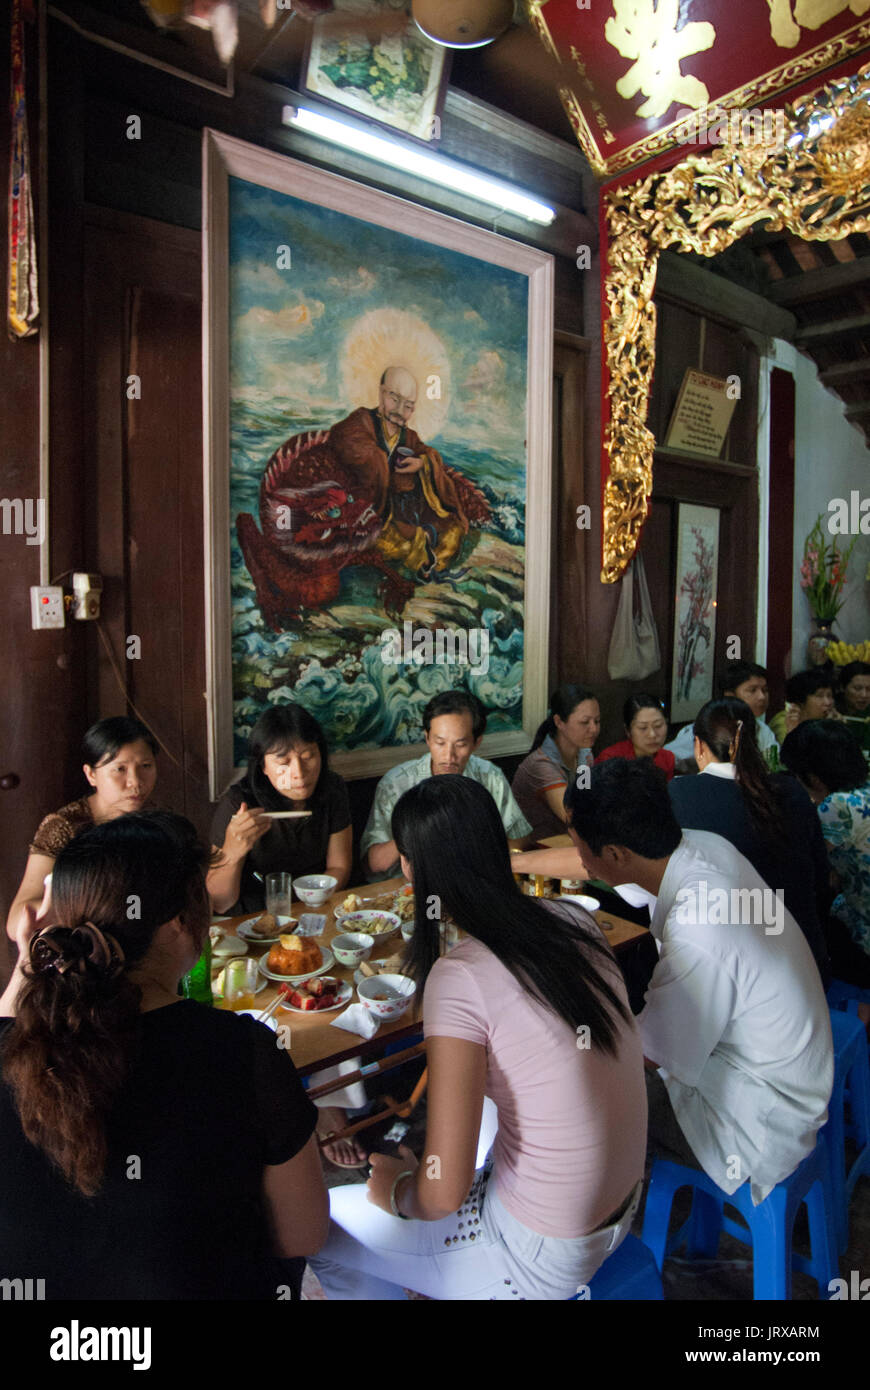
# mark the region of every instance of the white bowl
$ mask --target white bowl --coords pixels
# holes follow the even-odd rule
[[[381,1021],[392,1021],[402,1016],[410,1006],[416,992],[416,984],[404,976],[395,974],[384,974],[364,979],[358,986],[358,995],[361,1003],[372,1015]],[[378,999],[377,995],[388,993],[397,997]]]
[[[559,901],[565,901],[574,903],[581,907],[591,914],[599,910],[601,906],[600,901],[591,896],[579,894],[561,894]]]
[[[356,967],[364,960],[368,960],[374,947],[374,937],[364,933],[348,932],[334,937],[331,943],[331,948],[339,962],[345,966]]]
[[[334,877],[326,875],[307,875],[293,880],[293,889],[301,900],[311,907],[317,907],[322,906],[337,887],[337,881]]]

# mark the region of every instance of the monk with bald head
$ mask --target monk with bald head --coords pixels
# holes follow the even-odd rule
[[[400,365],[388,366],[381,377],[377,407],[360,407],[330,429],[330,444],[340,457],[354,469],[373,493],[373,504],[385,521],[377,546],[384,558],[401,563],[424,582],[446,570],[454,559],[470,526],[455,482],[437,451],[425,445],[408,424],[416,405],[418,385],[412,374]]]

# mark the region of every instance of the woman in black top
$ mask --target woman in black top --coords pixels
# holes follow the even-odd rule
[[[216,912],[231,914],[261,911],[265,905],[264,877],[271,872],[289,872],[294,878],[313,873],[333,875],[342,889],[349,881],[352,859],[352,827],[347,790],[343,779],[328,768],[328,747],[320,724],[301,705],[291,704],[269,710],[259,719],[250,736],[247,776],[228,790],[217,805],[212,825],[212,841],[219,859],[208,875],[208,888]],[[293,810],[312,812],[304,818],[272,820],[262,813]]]
[[[755,718],[746,703],[732,696],[705,704],[694,722],[694,753],[700,775],[679,777],[668,786],[676,818],[683,829],[708,831],[723,836],[745,857],[773,890],[782,889],[785,906],[799,924],[809,944],[826,986],[829,980],[829,964],[822,925],[830,900],[828,860],[819,824],[810,799],[794,779],[784,774],[770,774],[758,748]]]
[[[208,926],[209,908],[203,874],[208,854],[188,822],[165,811],[128,815],[82,831],[56,858],[51,926],[36,924],[31,908],[19,934],[20,962],[0,1003],[0,1275],[44,1280],[45,1299],[271,1299],[284,1296],[274,1258],[315,1253],[325,1238],[329,1213],[314,1133],[316,1110],[306,1098],[292,1062],[271,1031],[252,1019],[213,1010],[178,996],[178,980],[197,961]]]

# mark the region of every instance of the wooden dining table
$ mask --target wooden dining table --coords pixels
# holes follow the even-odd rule
[[[383,1023],[370,1040],[331,1025],[343,1010],[303,1013],[277,1009],[277,1020],[282,1027],[289,1026],[290,1054],[299,1074],[308,1076],[348,1060],[359,1059],[362,1064],[383,1053],[387,1044],[402,1044],[422,1033],[422,1001],[419,992],[406,1014],[394,1021]],[[389,911],[388,897],[392,897],[405,885],[401,876],[392,879],[335,891],[321,907],[310,907],[303,903],[293,903],[294,918],[308,912],[327,916],[323,934],[315,939],[322,946],[328,946],[343,930],[334,915],[350,892],[363,899],[363,907]],[[645,928],[606,911],[599,911],[593,914],[616,954],[646,932]],[[400,934],[385,941],[376,939],[369,963],[385,959],[403,951],[404,943]],[[266,1009],[277,997],[279,985],[270,981],[256,997],[257,1009]],[[235,934],[235,927],[259,914],[245,913],[214,922],[227,934]],[[353,985],[354,969],[341,965],[336,959],[327,974]],[[248,943],[248,955],[265,959],[272,946]],[[225,956],[213,959],[213,975],[226,965]]]

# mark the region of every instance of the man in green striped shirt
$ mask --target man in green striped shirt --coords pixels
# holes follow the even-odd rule
[[[474,755],[486,727],[486,713],[477,698],[468,692],[454,690],[435,695],[423,712],[424,735],[429,750],[422,757],[404,762],[391,769],[380,779],[362,840],[361,851],[370,880],[391,877],[400,871],[398,850],[392,837],[391,818],[396,803],[406,790],[432,775],[459,774],[471,777],[485,786],[496,802],[510,846],[522,847],[532,828],[521,812],[503,772],[491,762]]]

